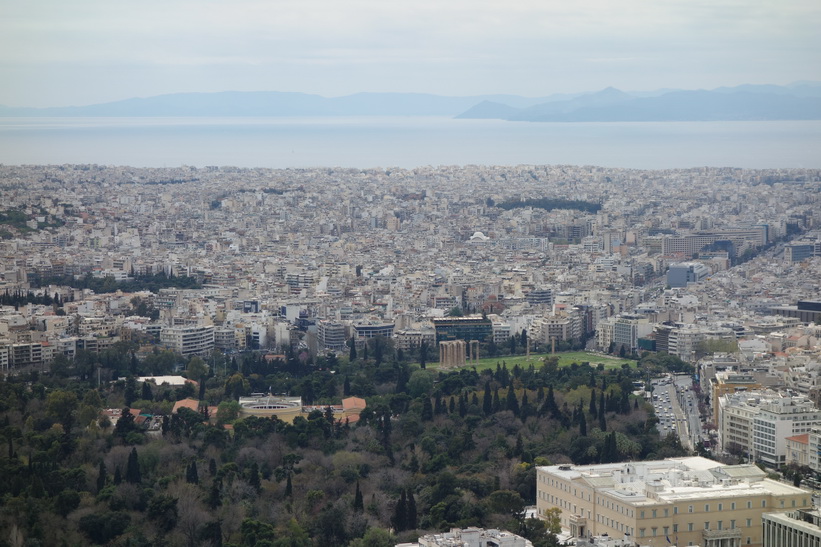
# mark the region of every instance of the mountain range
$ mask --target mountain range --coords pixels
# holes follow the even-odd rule
[[[334,98],[295,92],[252,92],[178,93],[82,106],[39,108],[0,106],[0,117],[173,117],[252,116],[256,117],[317,116],[447,116],[462,119],[496,119],[512,121],[557,122],[803,120],[821,120],[821,82],[798,82],[787,86],[767,85],[745,85],[707,90],[661,90],[653,92],[625,92],[611,87],[597,92],[555,95],[533,98],[510,95],[443,96],[417,93],[360,93]]]

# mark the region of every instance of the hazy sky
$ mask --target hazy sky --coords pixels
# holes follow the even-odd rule
[[[611,85],[624,90],[647,90],[672,87],[691,89],[750,83],[786,84],[798,80],[821,80],[821,1],[817,0],[345,0],[0,0],[0,104],[15,106],[81,105],[139,96],[188,91],[258,90],[301,91],[331,97],[363,91],[404,91],[456,95],[500,93],[540,96],[561,92],[594,91]]]

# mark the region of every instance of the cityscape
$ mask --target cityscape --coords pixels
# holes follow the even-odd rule
[[[821,469],[821,169],[690,168],[659,171],[560,165],[281,169],[225,167],[132,168],[96,165],[2,166],[0,368],[4,374],[5,471],[19,475],[24,464],[37,487],[11,481],[5,495],[56,499],[51,519],[68,519],[73,542],[164,541],[174,544],[302,544],[557,545],[577,538],[603,545],[798,546],[796,537],[821,539],[812,492]],[[468,461],[494,461],[486,428],[499,428],[495,486],[469,486]],[[61,536],[22,524],[23,509],[8,506],[2,514],[11,542],[38,537],[47,544]],[[59,452],[86,469],[54,491],[39,479]],[[82,458],[57,440],[71,435],[109,443],[102,460],[88,445]],[[141,469],[162,492],[138,502]],[[186,464],[185,479],[174,477],[171,450]],[[259,445],[266,427],[285,444]],[[484,517],[467,510],[480,499]],[[37,440],[54,435],[52,450]],[[149,528],[128,527],[145,517]],[[359,486],[371,494],[367,508]]]

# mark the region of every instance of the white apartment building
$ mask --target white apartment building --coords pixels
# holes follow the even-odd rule
[[[341,322],[321,320],[317,322],[317,338],[319,346],[324,350],[337,351],[342,351],[347,348],[346,343],[345,327]]]
[[[764,402],[758,414],[754,419],[753,440],[753,450],[756,460],[768,466],[776,468],[786,463],[787,449],[787,442],[785,438],[810,432],[813,426],[821,425],[821,413],[809,399],[803,396],[791,396],[787,395]]]
[[[615,318],[613,329],[613,337],[612,341],[615,342],[617,348],[623,346],[629,352],[636,351],[638,347],[638,338],[646,336],[652,332],[652,326],[647,317],[639,315],[623,314]]]
[[[214,326],[176,326],[174,327],[166,327],[162,329],[160,336],[161,343],[170,349],[185,356],[198,355],[202,356],[207,355],[214,349]]]
[[[743,454],[769,467],[776,468],[787,463],[788,449],[787,438],[811,432],[812,426],[821,425],[821,413],[809,399],[802,395],[785,394],[768,390],[762,391],[741,392],[720,396],[718,403],[719,446],[722,451]]]

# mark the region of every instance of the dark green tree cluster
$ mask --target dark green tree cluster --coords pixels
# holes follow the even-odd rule
[[[554,538],[545,522],[525,519],[521,508],[536,501],[536,465],[570,460],[583,464],[685,454],[675,438],[659,439],[651,412],[631,396],[632,382],[645,372],[628,367],[609,371],[581,363],[561,368],[555,358],[509,368],[503,361],[491,369],[441,372],[407,363],[387,340],[370,339],[354,356],[309,356],[287,349],[283,358],[267,359],[260,353],[187,360],[168,352],[155,351],[138,360],[129,345],[117,346],[119,353],[83,355],[63,364],[65,373],[4,379],[0,384],[0,432],[6,449],[0,450],[0,472],[10,479],[0,484],[0,529],[15,530],[29,543],[165,545],[378,545],[412,541],[421,533],[468,526],[499,527],[527,535],[537,546],[550,545]],[[236,398],[256,390],[300,395],[319,409],[290,423],[275,419],[241,416]],[[200,390],[141,384],[133,379],[141,370],[164,370],[179,363],[202,384]],[[348,396],[365,397],[367,405],[355,422],[340,420],[330,407]],[[201,401],[198,407],[169,412],[174,402],[189,396]],[[122,408],[115,425],[100,413],[103,408]],[[145,429],[157,413],[161,428]]]

